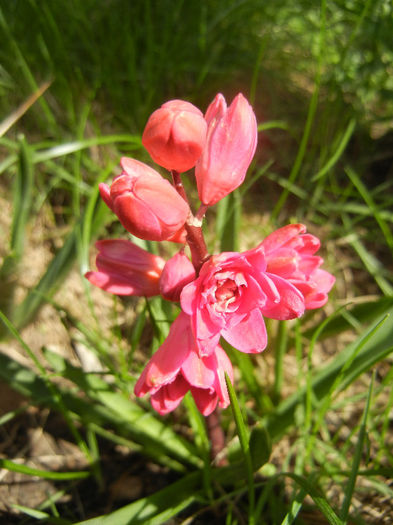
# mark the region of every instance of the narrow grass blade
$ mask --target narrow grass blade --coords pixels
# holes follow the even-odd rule
[[[302,137],[296,158],[288,178],[288,182],[292,184],[295,182],[300,171],[301,167],[306,151],[317,107],[319,94],[324,56],[324,45],[326,33],[326,0],[322,0],[321,5],[321,11],[320,26],[318,48],[318,56],[317,71],[315,76],[314,89],[310,102],[306,121]],[[288,189],[284,189],[277,202],[272,212],[272,216],[271,217],[273,222],[276,220],[286,201],[289,193]]]
[[[34,163],[38,163],[56,158],[65,156],[95,146],[108,144],[125,143],[134,144],[136,149],[142,148],[141,137],[137,135],[121,134],[116,135],[109,135],[80,140],[78,141],[69,142],[57,145],[45,150],[35,152],[33,158]]]
[[[392,341],[393,337],[393,315],[378,323],[364,335],[345,349],[330,363],[317,372],[312,381],[311,385],[313,397],[316,401],[323,399],[329,391],[351,355],[357,354],[350,368],[346,370],[337,387],[339,391],[343,390],[360,375],[385,358],[393,351]],[[294,424],[296,408],[303,400],[307,389],[303,388],[281,403],[272,415],[267,416],[267,429],[272,439],[276,439],[290,426]]]
[[[13,213],[11,230],[10,251],[9,255],[5,258],[0,273],[1,277],[4,278],[10,273],[15,271],[15,266],[23,255],[26,226],[28,222],[32,203],[33,175],[32,152],[24,137],[19,140],[18,165],[18,169],[14,179],[14,183],[12,192],[13,198]]]
[[[217,238],[220,242],[220,247],[221,251],[237,251],[239,248],[239,238],[241,219],[241,195],[238,189],[230,194],[219,202],[217,211],[216,232]]]
[[[313,500],[315,504],[325,517],[330,525],[345,525],[345,522],[339,518],[327,501],[326,499],[319,491],[315,486],[314,481],[309,480],[303,477],[290,473],[285,473],[284,475],[292,479],[303,489],[308,493]]]
[[[226,372],[225,376],[233,414],[235,421],[241,447],[244,457],[247,473],[248,492],[249,500],[249,525],[254,525],[255,492],[254,487],[253,467],[248,432],[245,426],[238,401],[230,379]]]
[[[31,95],[14,111],[5,119],[0,123],[0,137],[2,137],[28,110],[42,95],[49,87],[53,81],[47,81],[40,85],[38,89]]]
[[[350,304],[347,306],[345,311],[338,312],[334,318],[330,319],[329,323],[324,329],[320,339],[331,337],[353,328],[353,322],[352,325],[345,312],[349,312],[353,320],[363,328],[364,323],[374,323],[393,309],[393,297],[381,297],[373,300],[369,300],[358,304]],[[309,340],[312,337],[317,327],[315,326],[304,331],[302,335]]]
[[[136,501],[124,507],[109,514],[77,523],[74,525],[157,525],[166,523],[174,516],[194,502],[198,500],[201,496],[198,490],[201,481],[199,471],[184,477],[178,481],[148,497]]]
[[[291,506],[289,511],[280,525],[291,525],[295,520],[303,505],[304,498],[306,497],[307,493],[304,489],[300,489],[297,493],[291,503]]]
[[[56,254],[48,266],[46,271],[35,288],[31,290],[21,304],[15,310],[14,321],[19,329],[28,324],[45,301],[53,295],[68,274],[75,261],[79,231],[79,222],[67,237],[62,247]],[[100,200],[95,207],[93,216],[90,222],[91,228],[90,235],[96,234],[103,225],[106,219],[108,210]],[[89,199],[96,202],[97,196],[94,192]],[[89,214],[90,207],[88,202],[87,209]],[[82,216],[82,225],[84,220]]]
[[[45,479],[61,481],[70,480],[83,479],[89,477],[90,473],[87,471],[63,472],[57,472],[38,469],[34,468],[12,461],[5,459],[0,459],[0,467],[11,471],[20,473],[32,476],[36,476]]]
[[[372,197],[370,193],[358,176],[350,167],[346,167],[345,172],[362,197],[369,208],[376,221],[379,226],[389,248],[393,253],[393,236],[391,231],[389,227],[381,216],[380,212]]]
[[[0,269],[0,287],[2,291],[0,299],[0,310],[4,311],[9,317],[12,317],[15,305],[14,295],[17,282],[18,266],[23,254],[26,228],[30,217],[30,212],[32,204],[33,186],[33,167],[31,157],[31,150],[24,137],[19,140],[18,165],[18,169],[14,178],[13,191],[12,189],[13,203],[11,233],[10,245],[8,253],[4,258],[3,263]],[[4,332],[0,326],[0,335]]]
[[[315,182],[324,176],[337,162],[340,158],[346,147],[354,131],[356,124],[356,119],[351,119],[342,137],[336,150],[324,166],[312,177],[311,182]]]
[[[342,504],[340,516],[343,521],[346,522],[348,518],[349,510],[358,474],[366,437],[367,427],[367,422],[373,388],[374,378],[374,374],[371,380],[365,407],[359,431],[358,438],[353,459],[352,469],[350,475],[345,491],[343,504]]]
[[[22,505],[12,504],[11,506],[15,509],[26,515],[38,520],[45,520],[45,522],[50,523],[54,525],[71,525],[71,521],[51,515],[44,511],[30,508]]]
[[[81,397],[76,391],[59,389],[63,404],[72,417],[77,417],[84,425],[95,424],[99,427],[112,429],[120,435],[143,445],[142,451],[149,456],[156,458],[158,462],[165,464],[178,471],[184,471],[187,465],[200,466],[200,461],[191,444],[176,434],[171,427],[127,399],[123,395],[113,392],[110,386],[101,379],[91,374],[85,374],[82,370],[76,369],[74,374],[81,377],[73,377],[74,383],[78,384],[80,389],[92,397]],[[30,399],[33,404],[46,406],[57,411],[59,407],[45,381],[31,370],[21,365],[4,354],[0,353],[0,378],[7,382],[13,389]],[[58,367],[63,366],[60,362]]]
[[[156,454],[168,454],[180,459],[184,459],[188,463],[200,464],[197,452],[193,446],[184,440],[173,431],[170,423],[166,423],[147,412],[120,393],[114,392],[112,387],[99,377],[93,374],[87,374],[81,369],[73,366],[64,358],[53,352],[46,350],[45,355],[55,371],[74,383],[89,397],[92,402],[98,402],[111,411],[118,419],[123,421],[128,431],[132,427],[131,436],[148,449],[154,444]]]

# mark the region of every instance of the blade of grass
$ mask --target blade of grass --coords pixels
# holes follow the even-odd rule
[[[356,188],[363,199],[369,208],[376,221],[379,226],[388,246],[393,253],[393,236],[389,227],[381,216],[380,212],[371,195],[354,170],[348,166],[344,170],[353,184]]]
[[[283,382],[284,377],[283,362],[287,347],[288,338],[287,335],[287,324],[283,322],[278,322],[278,333],[277,338],[275,342],[275,371],[273,389],[273,396],[275,403],[278,403],[281,398],[281,393]]]
[[[52,83],[52,81],[48,81],[41,84],[35,92],[31,95],[15,110],[5,119],[0,123],[0,137],[2,137],[28,110],[43,94],[50,86]]]
[[[288,182],[293,185],[300,171],[305,154],[308,142],[317,107],[320,87],[324,55],[324,45],[326,34],[326,0],[322,0],[321,5],[320,26],[318,48],[318,55],[317,68],[314,85],[314,90],[310,102],[306,121],[302,137],[296,158],[288,178]],[[279,198],[271,214],[271,219],[273,223],[276,221],[280,212],[284,206],[289,193],[289,189],[284,189]]]
[[[230,379],[227,373],[225,373],[226,382],[231,403],[232,410],[235,421],[241,447],[244,457],[245,465],[246,465],[248,489],[249,503],[249,510],[248,521],[249,525],[254,525],[255,494],[254,483],[253,468],[248,432],[245,426],[238,401]]]
[[[44,511],[30,508],[26,506],[16,504],[12,504],[11,507],[17,510],[28,516],[38,520],[44,520],[51,524],[58,525],[71,525],[71,521],[67,520],[53,516]]]
[[[341,519],[337,515],[329,504],[326,499],[315,486],[315,482],[310,475],[310,480],[298,475],[290,473],[283,473],[282,475],[290,478],[296,482],[301,488],[307,492],[314,502],[317,507],[327,519],[330,525],[345,525],[345,522]]]
[[[77,223],[75,227],[67,237],[62,247],[56,254],[49,264],[45,273],[42,277],[37,285],[29,292],[24,300],[15,310],[14,317],[15,323],[19,329],[28,324],[45,301],[47,297],[50,298],[56,291],[67,275],[74,263],[76,254],[79,223]],[[97,191],[92,193],[87,204],[86,211],[91,228],[87,234],[95,235],[103,225],[109,212],[102,201],[97,202]],[[81,219],[83,224],[85,215]],[[92,211],[94,207],[94,214]],[[93,216],[90,220],[91,214]]]
[[[392,342],[393,332],[393,315],[383,319],[353,343],[349,345],[330,363],[322,368],[315,374],[311,384],[313,396],[317,401],[323,399],[338,377],[350,356],[357,353],[350,368],[346,369],[335,389],[339,392],[343,390],[360,375],[390,354],[393,350]],[[272,439],[276,439],[290,426],[294,424],[295,420],[296,407],[303,403],[306,389],[302,388],[279,405],[274,412],[266,417],[266,427]]]
[[[26,61],[15,38],[13,36],[6,19],[5,18],[2,10],[0,7],[0,26],[2,26],[4,33],[11,47],[13,53],[27,84],[32,91],[38,91],[39,87],[36,82],[35,78]],[[39,103],[43,113],[48,122],[49,126],[53,129],[57,128],[56,120],[51,110],[43,97],[39,97]]]
[[[363,414],[357,441],[353,458],[351,473],[345,490],[343,503],[341,509],[340,516],[343,521],[347,522],[350,507],[353,494],[355,489],[356,481],[358,474],[366,437],[368,416],[372,394],[375,375],[374,373],[371,380],[365,407]]]
[[[125,143],[129,143],[134,145],[136,149],[142,148],[141,137],[137,135],[123,134],[116,135],[109,135],[70,142],[63,143],[44,150],[34,152],[33,158],[33,162],[38,163],[67,155],[95,146],[108,144]]]
[[[21,337],[15,327],[0,310],[0,319],[12,335],[19,343],[33,362],[39,371],[43,379],[44,384],[53,399],[53,402],[56,407],[62,414],[78,446],[83,453],[90,464],[92,465],[92,457],[89,449],[76,426],[65,404],[60,391],[50,380],[46,370],[30,348]]]
[[[330,171],[340,158],[346,147],[354,131],[356,125],[356,121],[353,117],[349,122],[347,127],[343,134],[336,150],[330,158],[322,168],[311,178],[312,184],[321,178]]]
[[[348,244],[350,244],[357,254],[363,263],[367,271],[374,279],[385,296],[393,296],[393,287],[383,275],[385,269],[380,262],[364,245],[361,241],[358,234],[352,232],[348,239]],[[348,231],[354,231],[348,218],[343,214],[342,218],[345,226]]]
[[[77,523],[74,525],[143,525],[157,525],[166,523],[181,511],[200,498],[200,494],[198,488],[200,485],[200,473],[196,472],[186,476],[167,487],[147,497],[136,501],[124,507],[109,514]]]
[[[58,481],[84,479],[90,476],[90,472],[86,471],[62,472],[56,472],[33,468],[16,462],[5,459],[0,459],[0,468],[3,468],[13,472],[16,472],[32,476],[40,477],[40,478]]]

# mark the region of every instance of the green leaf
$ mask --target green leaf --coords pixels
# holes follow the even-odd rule
[[[260,469],[264,464],[268,462],[271,452],[272,446],[270,438],[265,427],[259,425],[255,425],[252,429],[250,436],[249,444],[251,457],[252,461],[253,470],[256,471]]]
[[[352,462],[352,467],[348,482],[346,487],[340,515],[342,520],[346,522],[348,518],[349,510],[358,474],[363,451],[367,435],[367,421],[373,389],[374,375],[371,380],[365,407],[361,423],[354,455]]]
[[[345,522],[340,519],[329,504],[324,496],[320,492],[316,487],[314,481],[310,481],[303,477],[290,473],[286,473],[282,474],[292,479],[305,491],[309,494],[318,508],[324,515],[328,521],[329,525],[345,525]]]
[[[77,523],[76,525],[136,525],[140,524],[147,525],[157,525],[166,523],[174,516],[200,498],[198,490],[201,480],[200,472],[196,472],[184,477],[171,485],[145,498],[140,499],[124,507],[109,514]]]
[[[238,401],[230,379],[227,373],[225,373],[226,382],[231,403],[232,410],[235,421],[241,447],[244,457],[247,473],[248,490],[249,500],[249,525],[254,524],[255,491],[254,488],[253,467],[253,463],[250,448],[248,432],[245,426]]]
[[[237,251],[239,247],[238,246],[241,221],[241,195],[239,190],[235,190],[220,201],[217,206],[216,231],[217,239],[220,239],[220,251]]]
[[[5,459],[0,459],[0,467],[11,471],[20,473],[32,476],[36,476],[41,478],[60,481],[69,480],[83,479],[89,477],[90,473],[87,471],[63,472],[56,472],[38,469],[30,467]]]
[[[336,151],[333,154],[324,166],[312,177],[311,182],[315,182],[326,174],[337,162],[340,158],[346,147],[353,133],[356,124],[356,120],[354,118],[350,120],[344,133],[343,134]]]
[[[384,318],[365,334],[351,344],[327,365],[321,368],[315,375],[311,383],[313,398],[316,402],[321,401],[329,391],[348,361],[355,353],[357,354],[351,365],[342,376],[336,389],[342,391],[360,375],[385,358],[393,351],[393,318],[391,314],[388,318]],[[296,407],[302,404],[307,389],[303,388],[279,404],[275,412],[266,417],[266,427],[273,440],[277,439],[287,428],[295,423],[295,417]],[[389,313],[393,313],[392,308]]]

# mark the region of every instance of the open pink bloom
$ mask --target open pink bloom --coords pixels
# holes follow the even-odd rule
[[[228,109],[223,94],[218,94],[208,108],[205,116],[208,126],[206,145],[201,156],[196,165],[195,172],[200,200],[206,205],[213,205],[238,187],[243,182],[248,168],[254,155],[257,143],[257,124],[255,115],[251,106],[242,94],[237,94]]]
[[[111,210],[115,213],[126,230],[138,237],[147,240],[168,240],[182,229],[189,213],[189,206],[170,183],[157,172],[145,164],[131,158],[123,157],[120,162],[123,172],[113,180],[111,187],[103,183],[99,185],[101,197]]]
[[[150,116],[142,136],[142,142],[154,161],[168,170],[175,170],[179,172],[184,172],[194,167],[202,152],[206,139],[207,124],[201,111],[189,102],[178,100],[171,100],[163,105]]]
[[[179,252],[167,261],[162,272],[160,279],[160,290],[163,297],[168,300],[175,301],[180,301],[180,294],[185,285],[194,280],[196,276],[195,268],[189,258],[184,253]]]
[[[208,357],[199,357],[188,316],[182,312],[171,326],[168,337],[150,360],[137,382],[134,391],[139,398],[150,391],[150,400],[154,409],[162,415],[169,413],[177,407],[186,393],[190,390],[200,412],[207,417],[218,405],[223,408],[228,406],[230,402],[226,386],[225,377],[225,371],[233,382],[233,372],[231,363],[223,349],[218,345]]]
[[[301,224],[291,224],[277,230],[265,238],[260,245],[264,251],[267,264],[267,271],[280,276],[292,283],[304,296],[306,309],[313,309],[321,307],[326,303],[328,298],[327,294],[335,283],[335,277],[326,271],[319,268],[324,263],[321,257],[314,255],[320,247],[320,242],[318,238],[306,233],[306,227]]]
[[[181,305],[184,312],[191,316],[193,330],[200,355],[209,355],[217,345],[221,335],[233,346],[243,352],[252,353],[260,352],[266,347],[267,339],[264,317],[282,320],[292,319],[301,316],[304,312],[304,298],[295,286],[283,278],[268,271],[263,249],[259,248],[241,253],[225,252],[219,255],[213,256],[202,266],[199,277],[184,288],[181,294]]]
[[[118,295],[153,296],[160,294],[159,285],[159,278],[166,262],[160,257],[152,254],[141,248],[129,241],[121,239],[114,240],[103,240],[96,242],[98,253],[96,260],[97,271],[86,272],[85,276],[91,283],[111,293]]]

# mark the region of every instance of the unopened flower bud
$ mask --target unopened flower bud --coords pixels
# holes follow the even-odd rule
[[[113,180],[112,185],[100,184],[99,187],[101,196],[105,202],[118,217],[124,228],[137,237],[147,240],[166,240],[175,235],[183,227],[189,212],[189,206],[170,183],[157,172],[148,166],[131,158],[123,157],[120,162],[123,172]]]
[[[257,139],[257,124],[255,115],[251,106],[242,94],[237,94],[228,109],[223,95],[218,94],[208,108],[205,116],[208,126],[206,145],[196,165],[195,171],[200,201],[206,205],[213,205],[238,187],[243,181],[256,149]]]
[[[121,239],[105,240],[97,241],[96,246],[98,253],[96,260],[97,271],[86,272],[85,276],[91,283],[108,292],[118,295],[153,296],[159,294],[159,279],[165,262],[162,258],[144,250],[128,240]]]
[[[171,100],[163,105],[150,116],[142,136],[142,143],[156,163],[169,170],[175,170],[179,172],[184,172],[194,167],[202,152],[206,139],[207,124],[201,111],[189,102],[178,100]]]
[[[160,292],[165,299],[173,301],[180,301],[180,294],[185,285],[186,285],[196,278],[196,274],[194,266],[185,254],[181,252],[179,252],[166,262],[160,278]]]

